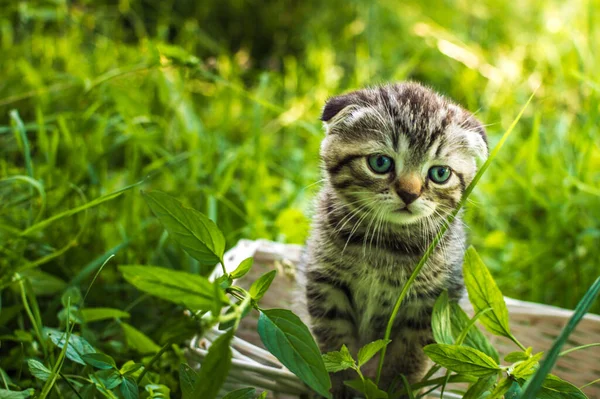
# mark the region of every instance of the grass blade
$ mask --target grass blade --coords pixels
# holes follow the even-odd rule
[[[598,278],[588,290],[579,303],[576,308],[573,315],[557,339],[545,358],[536,374],[526,384],[524,388],[524,392],[521,399],[534,399],[537,393],[541,388],[547,376],[550,372],[557,360],[560,354],[560,350],[567,340],[570,335],[587,312],[591,306],[600,291],[600,278]]]

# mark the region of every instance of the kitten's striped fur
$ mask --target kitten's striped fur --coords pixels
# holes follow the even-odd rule
[[[305,283],[307,306],[312,330],[323,352],[338,350],[345,343],[353,354],[364,344],[383,337],[387,321],[399,292],[448,214],[458,203],[463,192],[476,173],[476,157],[485,158],[488,154],[484,128],[471,114],[429,89],[415,83],[402,83],[361,90],[330,99],[324,108],[322,117],[327,133],[321,147],[324,185],[320,193],[311,235],[308,241],[305,265]],[[430,321],[433,303],[442,290],[448,289],[451,298],[458,299],[464,290],[461,269],[465,244],[465,234],[460,215],[453,223],[416,280],[405,301],[395,322],[380,387],[384,389],[402,372],[413,383],[421,378],[427,362],[421,347],[432,342]],[[394,168],[386,175],[377,175],[367,165],[367,155],[382,154],[394,159]],[[428,180],[427,170],[434,165],[449,165],[453,172],[448,183],[440,185]],[[335,398],[350,396],[340,381],[349,375],[333,374]],[[403,211],[397,210],[405,206],[402,193],[410,188],[418,198]],[[374,378],[377,361],[376,357],[367,366],[369,377]]]

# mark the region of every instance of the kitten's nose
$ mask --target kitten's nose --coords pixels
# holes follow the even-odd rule
[[[406,205],[408,205],[416,200],[419,196],[419,194],[417,194],[405,191],[397,190],[397,193]]]
[[[395,190],[400,198],[401,198],[406,205],[408,205],[416,200],[420,196],[422,189],[421,182],[417,175],[412,174],[399,177]]]

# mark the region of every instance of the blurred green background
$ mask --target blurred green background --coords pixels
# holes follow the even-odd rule
[[[470,236],[507,296],[572,308],[600,271],[600,23],[599,0],[561,1],[442,0],[420,1],[213,0],[200,2],[135,0],[61,1],[44,2],[3,1],[0,10],[0,268],[5,325],[25,329],[28,323],[19,310],[19,294],[10,283],[17,272],[29,278],[40,303],[44,325],[56,325],[61,293],[71,284],[85,290],[93,274],[112,252],[117,253],[102,272],[86,303],[131,310],[134,325],[152,335],[164,321],[167,305],[145,298],[122,281],[115,267],[119,264],[154,264],[207,274],[168,238],[139,195],[139,189],[159,189],[208,214],[225,232],[229,247],[241,238],[264,238],[302,244],[308,230],[311,201],[319,186],[318,146],[323,136],[318,117],[326,98],[344,91],[387,81],[418,80],[455,99],[485,122],[492,147],[537,87],[535,98],[472,197],[467,214]],[[33,225],[143,180],[118,197],[21,233]],[[86,333],[119,348],[109,329]],[[10,318],[5,310],[14,305],[16,310]]]

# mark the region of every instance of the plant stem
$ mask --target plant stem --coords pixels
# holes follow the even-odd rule
[[[516,118],[505,132],[500,140],[475,176],[472,182],[470,183],[456,208],[448,217],[438,233],[427,249],[406,283],[405,283],[393,309],[387,325],[384,337],[385,340],[390,340],[392,327],[402,303],[415,280],[427,261],[462,208],[475,187],[491,163],[498,153],[520,119],[525,110],[535,95],[535,90],[520,111]],[[386,350],[385,346],[381,351],[376,380],[376,384],[379,384],[385,358]]]
[[[41,331],[37,321],[34,316],[29,305],[25,289],[24,280],[21,278],[19,282],[21,294],[22,299],[25,310],[30,320],[33,325],[34,330],[43,352],[45,358],[47,355],[45,342],[43,339]]]
[[[155,362],[161,357],[164,352],[166,352],[171,345],[172,344],[171,342],[167,342],[152,358],[144,367],[142,371],[138,377],[137,382],[138,386],[140,384],[143,378],[153,364]]]
[[[563,356],[575,351],[592,347],[600,346],[600,343],[591,343],[593,344],[589,344],[571,348],[560,353],[559,356]]]
[[[68,380],[60,371],[59,373],[60,377],[64,380],[69,387],[76,395],[79,399],[83,399],[79,393]]]

